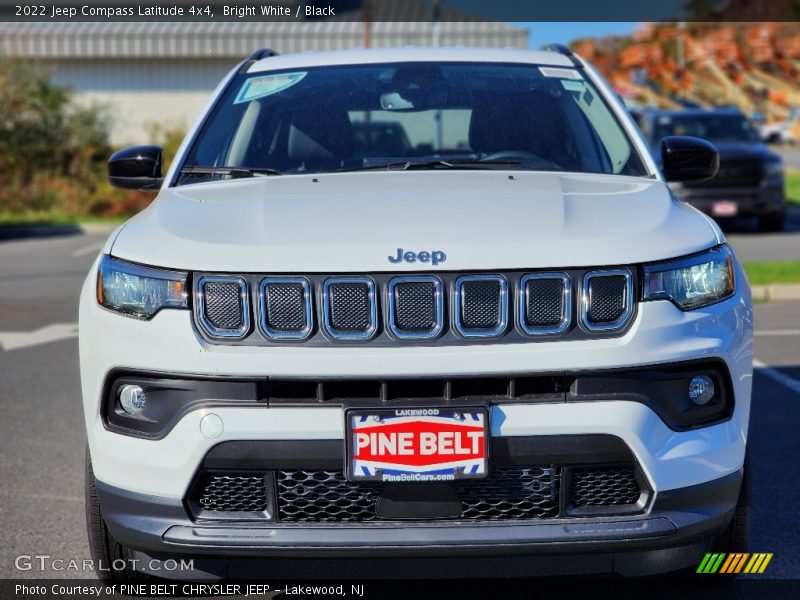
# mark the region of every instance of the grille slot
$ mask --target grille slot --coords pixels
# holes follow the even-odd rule
[[[265,278],[260,285],[260,291],[262,307],[261,322],[265,335],[270,338],[277,339],[304,339],[310,335],[312,328],[311,290],[309,282],[303,278]]]
[[[625,466],[618,467],[588,468],[573,469],[571,473],[570,504],[575,507],[632,505],[639,501],[642,491],[637,481],[635,472],[633,467]]]
[[[246,282],[241,277],[203,277],[198,281],[197,294],[197,308],[200,320],[207,333],[212,337],[241,338],[249,331],[249,305]]]
[[[498,402],[519,400],[552,401],[563,401],[568,387],[562,376],[550,375],[537,375],[526,377],[465,377],[449,379],[441,378],[414,378],[390,380],[368,379],[302,380],[290,380],[270,379],[264,386],[264,394],[270,404],[315,404],[323,402],[333,405],[343,405],[349,400],[357,399],[360,405],[366,407],[385,406],[392,401],[418,400],[447,402],[453,399],[467,398],[479,402]]]
[[[618,329],[625,325],[632,313],[633,305],[633,287],[631,273],[625,270],[616,270],[612,271],[596,271],[588,273],[584,276],[582,310],[582,322],[587,329],[594,331],[604,331]]]
[[[278,514],[280,520],[286,522],[358,522],[376,520],[375,505],[380,494],[382,483],[364,483],[347,482],[342,471],[325,471],[285,470],[277,472]]]
[[[537,519],[558,517],[559,505],[560,468],[551,466],[541,467],[498,467],[493,470],[490,478],[459,483],[459,494],[462,504],[462,518],[476,520]]]
[[[323,307],[326,330],[334,339],[368,339],[374,334],[377,328],[377,301],[374,282],[365,276],[355,278],[330,278],[325,281],[323,297]]]
[[[265,512],[268,506],[267,493],[264,474],[219,474],[207,473],[203,482],[197,503],[203,510],[225,512]]]
[[[457,484],[457,493],[462,506],[461,520],[497,520],[554,518],[559,514],[559,496],[560,468],[551,466],[538,467],[495,467],[489,479],[468,481]],[[377,482],[348,482],[341,471],[311,471],[296,470],[277,472],[278,514],[281,521],[290,522],[360,522],[377,520],[376,504],[385,484]]]
[[[507,299],[507,284],[505,278],[499,275],[476,275],[459,277],[456,282],[455,299],[456,327],[461,335],[468,337],[493,337],[502,333],[506,328],[508,312]]]
[[[434,337],[440,333],[443,327],[443,293],[441,281],[435,277],[395,277],[389,283],[389,327],[394,335],[402,339],[421,339]]]
[[[523,276],[520,282],[520,300],[519,304],[520,324],[525,332],[532,335],[557,334],[564,332],[569,326],[571,318],[571,283],[569,277],[562,273],[542,273]]]

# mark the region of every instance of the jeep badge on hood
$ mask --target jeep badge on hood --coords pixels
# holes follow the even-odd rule
[[[412,251],[405,251],[398,247],[396,251],[396,256],[389,255],[387,258],[390,263],[397,264],[403,262],[410,263],[414,263],[418,261],[422,263],[430,263],[435,266],[446,261],[446,252],[439,250],[414,252]]]

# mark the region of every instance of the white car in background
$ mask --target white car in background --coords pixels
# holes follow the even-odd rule
[[[391,577],[488,576],[492,574],[611,573],[642,575],[694,568],[707,550],[746,551],[749,501],[746,450],[752,374],[752,310],[748,282],[715,222],[673,197],[666,182],[711,177],[719,164],[714,146],[694,138],[665,138],[662,175],[625,108],[593,68],[564,48],[543,51],[426,49],[351,50],[281,56],[263,50],[230,71],[162,178],[162,150],[149,146],[121,150],[108,162],[111,182],[127,188],[160,188],[154,203],[114,232],[86,279],[80,301],[80,360],[87,435],[87,515],[92,554],[121,578],[141,569],[162,576],[245,576],[253,558],[270,578],[375,574],[375,564],[391,565]],[[152,559],[195,559],[189,575],[154,569]]]

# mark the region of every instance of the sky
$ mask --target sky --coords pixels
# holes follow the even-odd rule
[[[530,48],[537,49],[543,45],[551,43],[561,43],[566,44],[578,38],[585,37],[600,37],[608,35],[626,35],[632,33],[638,24],[633,22],[518,22],[513,25],[527,28],[530,32]]]

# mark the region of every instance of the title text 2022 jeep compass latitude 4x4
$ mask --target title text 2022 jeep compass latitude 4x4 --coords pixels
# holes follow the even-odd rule
[[[359,575],[470,576],[581,573],[653,574],[695,567],[708,549],[745,550],[748,516],[746,443],[752,376],[752,310],[748,282],[715,222],[672,196],[665,181],[711,177],[719,164],[714,146],[693,137],[664,138],[662,175],[625,108],[593,68],[568,52],[458,49],[360,50],[280,56],[262,50],[228,74],[162,179],[160,148],[145,146],[120,151],[109,160],[109,178],[122,187],[161,187],[153,204],[113,233],[85,281],[80,304],[80,360],[88,442],[87,473],[88,527],[94,559],[128,558],[141,569],[155,558],[195,559],[192,575],[239,577],[255,564],[271,577]]]

